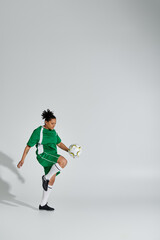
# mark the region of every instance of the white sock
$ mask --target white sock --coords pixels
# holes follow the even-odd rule
[[[52,186],[50,185],[48,185],[48,187],[47,191],[43,190],[43,193],[41,202],[41,206],[44,206],[47,202],[50,194],[52,190]]]
[[[56,173],[62,170],[61,166],[57,163],[55,163],[52,167],[48,173],[48,174],[45,175],[45,178],[48,180]]]

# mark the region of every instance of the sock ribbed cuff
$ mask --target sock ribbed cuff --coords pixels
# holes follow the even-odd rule
[[[61,166],[57,163],[55,165],[58,170],[61,171],[62,170]]]

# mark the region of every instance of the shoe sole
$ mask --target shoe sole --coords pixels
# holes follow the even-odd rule
[[[51,210],[47,209],[49,210],[45,209],[40,209],[38,210],[50,211],[55,211],[55,209]]]

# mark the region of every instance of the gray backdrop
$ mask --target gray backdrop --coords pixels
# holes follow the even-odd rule
[[[22,0],[8,1],[0,0],[0,7],[1,51],[0,96],[1,118],[0,131],[1,135],[0,150],[0,185],[1,189],[0,208],[5,209],[4,216],[8,210],[8,206],[17,203],[16,211],[18,211],[19,201],[23,201],[24,206],[29,200],[31,205],[37,208],[42,195],[41,180],[43,169],[36,160],[35,147],[31,148],[21,169],[17,169],[16,165],[20,160],[27,142],[33,130],[44,123],[41,118],[42,111],[48,108],[54,112],[57,119],[56,130],[66,146],[76,143],[82,146],[82,154],[79,159],[73,159],[64,151],[58,148],[58,153],[62,155],[68,160],[68,164],[56,178],[53,194],[50,198],[50,205],[54,206],[54,198],[60,204],[59,209],[67,201],[73,204],[78,201],[85,203],[105,206],[108,202],[124,203],[139,202],[156,204],[160,199],[159,185],[160,181],[160,152],[159,148],[160,140],[160,83],[159,79],[160,73],[159,67],[160,53],[160,1],[94,0],[43,1],[39,0],[26,1]],[[132,239],[133,235],[113,236],[114,235],[106,235],[111,239]],[[160,236],[159,229],[153,239],[155,228],[149,239],[157,240]],[[3,240],[5,235],[3,231]]]

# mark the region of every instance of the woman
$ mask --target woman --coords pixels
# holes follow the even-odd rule
[[[31,147],[35,146],[36,144],[36,157],[38,161],[43,167],[44,169],[45,175],[42,176],[42,180],[43,192],[41,203],[39,206],[39,210],[54,210],[54,208],[49,207],[47,204],[48,199],[52,189],[52,187],[55,181],[55,178],[67,164],[67,160],[62,156],[58,154],[57,153],[57,146],[64,150],[68,152],[69,150],[61,141],[61,139],[57,133],[54,128],[56,124],[56,118],[53,113],[48,108],[46,112],[45,109],[42,114],[42,119],[45,119],[45,124],[42,126],[40,126],[33,131],[27,143],[27,145],[24,150],[21,161],[16,165],[19,169],[24,163],[25,158]]]

